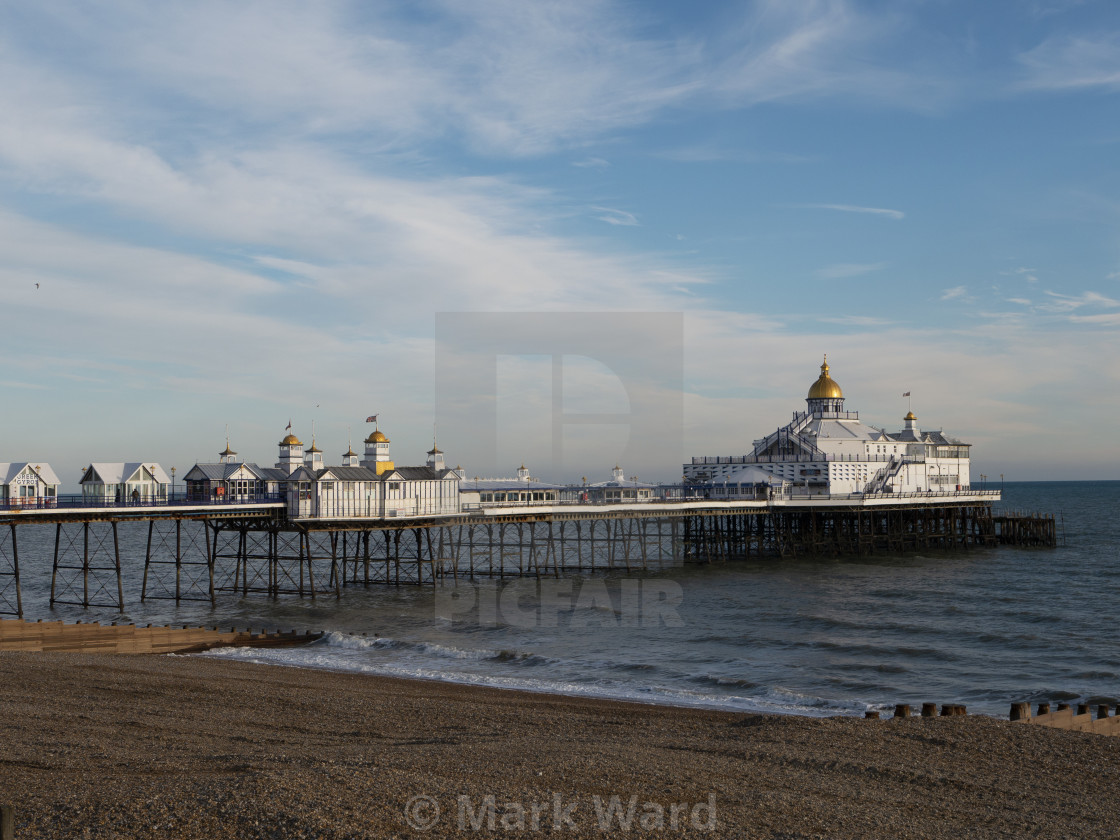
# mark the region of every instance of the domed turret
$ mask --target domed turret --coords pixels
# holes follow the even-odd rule
[[[904,427],[901,433],[900,438],[907,440],[921,440],[921,431],[917,425],[917,417],[912,411],[908,411],[904,418]]]
[[[219,455],[219,463],[237,463],[237,453],[230,448],[228,437],[226,443],[226,448]]]
[[[843,399],[843,392],[838,383],[830,377],[830,369],[826,355],[820,369],[820,375],[810,388],[808,394],[807,399]]]
[[[386,435],[376,428],[364,441],[365,456],[359,465],[375,471],[379,475],[392,470],[396,468],[389,454],[389,440]]]
[[[830,377],[830,369],[825,356],[820,369],[820,374],[817,380],[811,385],[806,399],[809,412],[813,414],[843,411],[843,404],[844,398],[842,390],[838,383]]]
[[[352,466],[354,467],[359,466],[359,457],[357,453],[353,451],[352,445],[349,445],[347,452],[342,455],[342,466]]]
[[[321,469],[324,466],[322,450],[316,446],[314,435],[311,446],[305,450],[304,457],[304,464],[313,470]]]
[[[279,459],[275,467],[284,470],[290,474],[298,468],[303,462],[303,444],[291,431],[291,423],[287,426],[288,434],[279,442]]]

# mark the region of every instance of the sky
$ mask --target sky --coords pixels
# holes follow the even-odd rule
[[[510,475],[524,461],[540,478],[604,480],[624,451],[626,473],[671,482],[690,456],[740,454],[799,410],[825,354],[851,408],[870,424],[897,430],[910,407],[921,425],[973,443],[973,472],[1019,480],[1118,478],[1120,386],[1120,7],[1106,0],[649,2],[513,0],[381,2],[52,2],[0,4],[0,298],[6,342],[0,382],[1,461],[49,461],[70,493],[89,461],[155,460],[182,473],[230,444],[244,459],[270,466],[288,423],[306,444],[313,435],[331,463],[371,431],[365,417],[377,413],[398,464],[421,464],[433,440],[471,475]],[[642,403],[606,363],[580,351],[616,332],[635,356],[678,347],[679,386],[663,381],[665,441],[627,452],[627,425],[581,427],[554,462],[554,359],[513,338],[527,316],[572,340],[562,351],[563,411],[623,415]],[[505,313],[510,346],[496,348],[496,455],[475,458],[476,413],[437,410],[437,320]],[[639,329],[649,313],[680,313],[679,335]],[[612,313],[572,329],[571,313]]]

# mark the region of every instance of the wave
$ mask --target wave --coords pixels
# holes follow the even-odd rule
[[[839,701],[797,692],[786,688],[760,686],[747,679],[706,674],[692,674],[689,678],[698,690],[679,685],[638,682],[631,679],[596,676],[606,665],[617,671],[637,670],[646,674],[657,666],[638,663],[567,663],[534,654],[507,650],[464,650],[427,642],[411,642],[380,637],[370,638],[332,632],[318,642],[299,648],[225,648],[198,654],[248,662],[457,683],[485,687],[676,706],[807,716],[861,715],[868,709],[881,707],[860,701]],[[504,674],[493,671],[495,665],[533,666],[533,676],[525,673]]]
[[[505,649],[481,649],[461,648],[424,641],[417,642],[377,636],[373,638],[340,632],[329,632],[309,647],[328,647],[352,651],[394,651],[424,654],[438,659],[487,661],[533,665],[546,664],[554,661],[534,653]]]

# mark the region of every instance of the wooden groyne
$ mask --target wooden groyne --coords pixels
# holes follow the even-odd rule
[[[133,624],[65,623],[61,621],[26,621],[15,619],[0,620],[0,651],[80,652],[85,653],[151,654],[196,652],[225,646],[281,646],[302,644],[319,638],[323,634],[315,632],[239,630],[235,628],[225,631],[216,628],[153,626],[139,627]]]
[[[1010,718],[1011,723],[1033,724],[1064,730],[1106,735],[1120,735],[1120,704],[1112,715],[1113,707],[1106,703],[1078,703],[1075,708],[1068,703],[1058,703],[1055,710],[1051,712],[1051,704],[1047,702],[1038,703],[1037,714],[1032,715],[1030,702],[1016,702],[1011,705]],[[938,714],[938,705],[934,703],[922,703],[921,716],[926,718],[960,716],[967,715],[967,708],[961,704],[944,704]],[[912,708],[906,704],[899,704],[895,707],[893,719],[910,718]],[[881,713],[875,709],[865,713],[866,719],[881,720]]]
[[[1012,722],[1035,724],[1059,729],[1108,735],[1120,735],[1120,706],[1117,707],[1117,714],[1110,715],[1110,705],[1106,703],[1096,704],[1096,715],[1093,714],[1093,703],[1078,703],[1076,710],[1068,703],[1058,703],[1055,710],[1051,712],[1050,703],[1039,703],[1037,714],[1032,716],[1030,702],[1012,703],[1010,718]]]

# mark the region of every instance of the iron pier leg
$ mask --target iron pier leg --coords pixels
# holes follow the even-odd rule
[[[56,536],[51,586],[50,607],[54,607],[56,596],[56,586],[60,546],[60,539],[62,527],[62,523],[56,523]]]
[[[16,531],[17,526],[14,521],[11,525],[11,531],[13,562],[13,571],[15,583],[17,608],[17,618],[22,619],[23,615],[21,589],[19,568],[18,551]]]
[[[210,545],[207,520],[202,520],[203,536],[203,540],[206,547],[209,584],[209,595],[212,606],[216,604],[215,581],[215,559],[213,554],[210,549]]]
[[[124,612],[123,586],[122,571],[118,537],[117,520],[111,522],[113,536],[115,568],[117,581],[118,597],[118,609],[120,613]]]
[[[175,587],[175,595],[176,605],[179,606],[181,595],[181,569],[182,565],[181,536],[181,532],[182,520],[176,519],[175,571],[176,580]]]
[[[147,540],[144,571],[142,581],[141,603],[144,603],[146,599],[147,586],[149,573],[149,569],[151,562],[151,552],[155,519],[149,520],[149,528]]]
[[[88,590],[89,560],[88,548],[89,538],[89,522],[83,523],[84,540],[83,561],[83,608],[88,608],[89,603]]]

